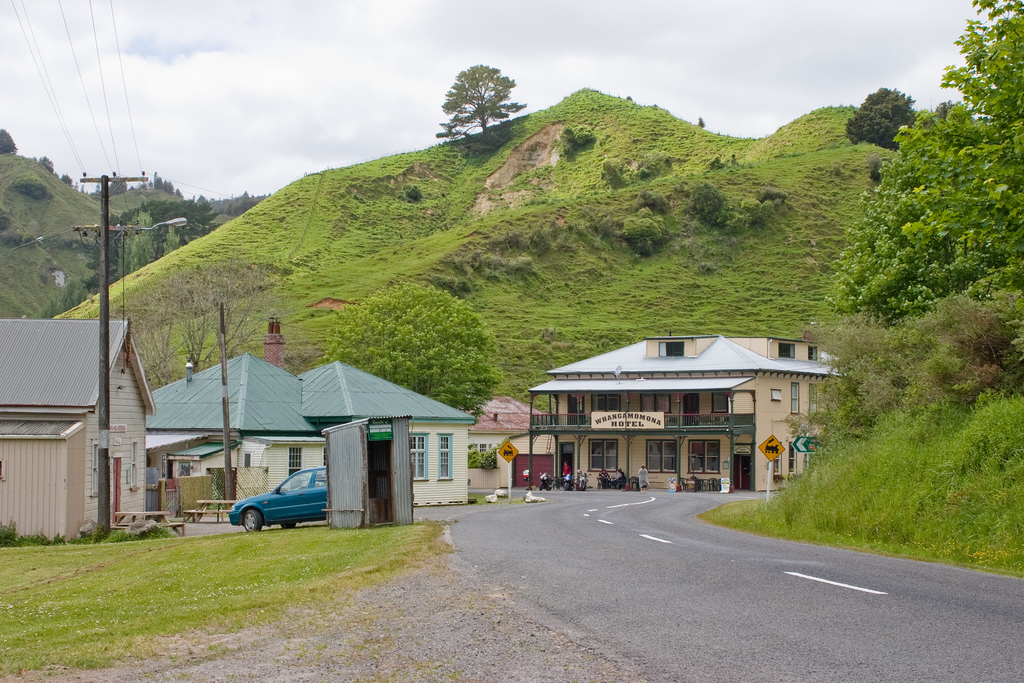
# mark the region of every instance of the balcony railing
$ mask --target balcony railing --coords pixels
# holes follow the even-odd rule
[[[754,414],[747,414],[711,413],[713,414],[665,414],[665,429],[695,429],[741,427],[754,425]],[[579,414],[547,414],[533,415],[530,422],[531,428],[568,429],[591,426],[591,416],[588,412]]]

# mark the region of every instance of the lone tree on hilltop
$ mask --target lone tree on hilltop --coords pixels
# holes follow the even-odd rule
[[[894,139],[901,126],[912,126],[915,121],[915,114],[913,109],[914,99],[896,90],[881,88],[874,93],[869,94],[855,115],[847,122],[846,131],[848,138],[854,143],[866,141],[888,149],[897,150],[899,145]]]
[[[484,65],[477,65],[460,72],[454,84],[446,94],[446,99],[442,107],[445,114],[452,117],[448,122],[440,124],[444,130],[436,134],[438,138],[458,139],[466,136],[477,129],[484,133],[490,123],[507,119],[510,115],[523,109],[526,105],[508,101],[512,90],[516,85],[515,80],[501,75],[500,70]]]
[[[17,148],[10,134],[4,129],[0,129],[0,155],[12,154],[16,154]]]

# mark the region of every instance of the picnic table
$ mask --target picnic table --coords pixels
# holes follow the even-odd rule
[[[183,518],[185,521],[198,522],[205,516],[215,516],[219,524],[222,520],[222,516],[227,516],[227,513],[236,501],[234,500],[197,500],[195,509],[183,511]]]
[[[126,529],[134,522],[138,521],[149,520],[156,522],[159,526],[172,529],[181,536],[185,536],[185,531],[184,522],[173,521],[171,518],[173,513],[169,511],[116,511],[114,514],[114,522],[110,528]]]

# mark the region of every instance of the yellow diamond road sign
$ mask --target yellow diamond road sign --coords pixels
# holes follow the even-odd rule
[[[769,461],[773,461],[782,454],[783,447],[780,441],[773,435],[772,435],[762,443],[759,447]]]
[[[519,452],[517,448],[508,441],[505,441],[498,449],[498,454],[502,456],[507,462],[511,463],[518,454]]]

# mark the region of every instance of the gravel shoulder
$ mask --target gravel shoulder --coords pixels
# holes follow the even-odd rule
[[[313,611],[296,611],[270,629],[264,626],[235,633],[214,635],[195,633],[168,639],[161,647],[162,656],[99,670],[50,670],[3,678],[3,683],[30,681],[126,682],[131,681],[225,681],[246,680],[302,682],[309,681],[353,682],[362,681],[518,681],[563,682],[644,681],[629,662],[590,649],[559,632],[545,627],[509,594],[475,576],[454,551],[387,583],[354,595],[348,602]],[[416,517],[444,520],[452,516],[450,510]]]

